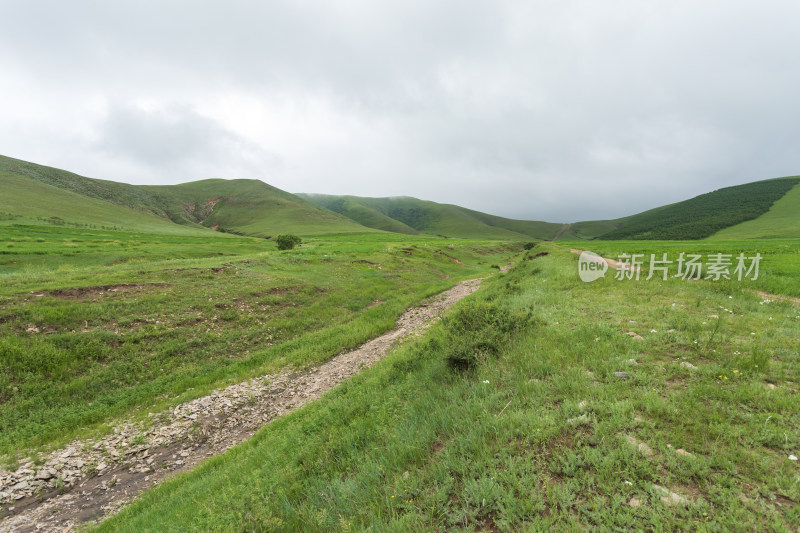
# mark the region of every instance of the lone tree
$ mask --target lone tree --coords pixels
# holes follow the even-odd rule
[[[276,237],[277,246],[279,250],[289,250],[301,244],[301,238],[295,235],[288,234],[284,234]]]

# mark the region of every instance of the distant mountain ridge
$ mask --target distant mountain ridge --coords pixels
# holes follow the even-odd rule
[[[16,213],[47,218],[57,212],[62,219],[99,223],[119,223],[134,228],[141,226],[158,231],[209,230],[269,238],[280,233],[313,234],[336,233],[359,233],[375,231],[287,192],[257,180],[233,180],[211,179],[175,185],[156,186],[134,185],[84,177],[70,172],[0,156],[0,182],[5,190],[0,202],[0,212]],[[18,200],[21,196],[27,199],[24,209]],[[29,198],[31,189],[37,191],[36,198]]]
[[[21,220],[119,227],[158,232],[195,232],[212,231],[269,238],[282,232],[303,235],[384,231],[412,235],[422,234],[454,238],[519,240],[648,240],[739,239],[781,237],[800,237],[800,176],[770,179],[724,188],[683,201],[617,219],[576,222],[569,224],[509,219],[450,204],[444,204],[408,197],[374,198],[313,194],[292,194],[257,180],[234,180],[212,179],[162,186],[135,185],[84,177],[73,173],[0,155],[0,220]]]
[[[530,239],[551,240],[564,225],[559,223],[517,220],[492,215],[449,204],[444,204],[407,197],[374,198],[312,194],[302,194],[298,195],[314,202],[323,207],[349,217],[366,226],[409,234],[426,234],[460,238],[517,239]]]
[[[695,240],[707,238],[724,230],[733,238],[736,232],[729,229],[766,215],[775,204],[800,184],[800,177],[794,176],[759,181],[723,188],[676,203],[663,206],[627,217],[613,220],[580,222],[570,225],[563,238],[614,240]],[[795,210],[794,219],[800,222],[800,210]],[[800,237],[800,230],[792,236]]]

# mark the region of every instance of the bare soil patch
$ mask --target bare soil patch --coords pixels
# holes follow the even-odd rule
[[[446,257],[452,261],[456,264],[461,265],[465,265],[462,261],[457,258],[450,255],[442,251],[437,252],[445,257]]]
[[[35,297],[41,297],[47,295],[62,299],[84,299],[130,292],[134,292],[157,288],[165,288],[171,285],[167,283],[122,283],[124,284],[105,285],[60,289],[45,291],[34,291],[29,293]]]
[[[757,293],[763,300],[775,300],[786,301],[791,302],[795,304],[800,304],[800,298],[793,297],[789,296],[771,294],[761,291]]]

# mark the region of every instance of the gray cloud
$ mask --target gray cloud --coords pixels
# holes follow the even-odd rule
[[[115,106],[108,110],[106,117],[96,130],[98,134],[97,148],[116,158],[125,159],[157,171],[185,172],[199,161],[204,161],[213,168],[225,167],[230,158],[240,172],[246,166],[252,167],[249,176],[234,176],[229,170],[224,177],[256,177],[278,166],[280,162],[278,157],[270,154],[255,144],[224,128],[214,120],[200,115],[187,106],[176,104],[163,109],[149,110],[131,106]]]
[[[173,183],[184,179],[257,177],[286,190],[367,195],[411,195],[515,217],[564,221],[621,216],[728,185],[800,172],[798,105],[794,93],[800,79],[799,3],[785,1],[640,2],[632,0],[503,1],[497,2],[422,0],[375,2],[359,1],[194,2],[34,1],[0,5],[0,113],[0,145],[5,153],[99,177],[139,183]]]

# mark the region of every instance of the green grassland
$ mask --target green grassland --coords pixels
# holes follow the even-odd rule
[[[155,488],[99,527],[100,531],[464,531],[621,530],[784,531],[800,529],[800,466],[787,457],[800,451],[800,401],[798,396],[800,311],[792,301],[764,300],[745,284],[679,280],[621,281],[609,277],[585,284],[577,278],[577,256],[566,246],[542,243],[519,259],[512,271],[494,277],[423,338],[408,341],[380,363],[303,408],[268,425],[249,442]],[[784,262],[788,273],[770,272],[797,293],[799,259],[774,242],[767,269]],[[666,506],[656,484],[687,498],[687,506]],[[605,243],[609,254],[643,244]],[[695,243],[674,243],[669,251],[694,250]],[[466,353],[473,364],[455,367],[447,361],[462,360]],[[647,444],[643,452],[629,438]]]
[[[84,196],[19,174],[15,174],[0,170],[0,181],[3,193],[0,197],[0,220],[39,224],[47,223],[77,227],[136,229],[146,232],[168,233],[190,235],[197,232],[189,227],[177,225],[166,219],[149,212],[145,212],[132,208],[115,205],[99,199]]]
[[[282,233],[292,233],[300,235],[311,235],[327,233],[368,232],[372,230],[338,214],[322,209],[310,202],[257,180],[225,180],[218,179],[199,181],[169,186],[141,186],[141,188],[163,197],[171,198],[169,215],[176,220],[186,219],[226,232],[265,237],[272,237]]]
[[[620,226],[625,219],[616,219],[613,220],[583,221],[567,225],[564,229],[554,240],[590,240],[595,238],[599,235],[606,233]]]
[[[210,227],[222,232],[268,237],[284,233],[307,235],[330,233],[361,233],[373,231],[343,216],[321,208],[308,201],[257,180],[229,180],[213,179],[168,186],[138,186],[83,177],[66,171],[0,156],[0,182],[3,188],[3,198],[0,202],[0,211],[4,217],[29,220],[31,216],[48,219],[54,216],[71,225],[108,226],[112,220],[120,229],[135,229],[152,232],[183,232],[188,227],[199,231]]]
[[[415,301],[449,287],[464,278],[485,275],[519,245],[473,241],[451,241],[378,232],[306,238],[300,248],[280,253],[274,242],[207,231],[200,235],[151,234],[46,225],[28,226],[6,222],[0,225],[0,453],[7,458],[32,447],[56,445],[88,431],[103,431],[103,423],[136,410],[171,405],[202,394],[219,385],[287,367],[303,367],[320,362],[391,328],[397,316]]]
[[[302,194],[298,195],[327,209],[345,216],[364,226],[384,231],[413,235],[420,234],[418,230],[399,220],[394,219],[380,211],[361,202],[362,198],[346,196],[337,196],[317,194]]]
[[[755,219],[723,229],[709,238],[719,240],[789,238],[800,236],[800,184],[793,187],[787,194],[773,204],[769,211]]]
[[[518,240],[525,239],[552,239],[564,225],[559,223],[516,220],[495,216],[453,205],[421,200],[409,197],[376,198],[307,194],[300,195],[325,208],[347,216],[366,226],[384,230],[410,234],[420,233],[450,237],[466,238]]]
[[[138,186],[83,177],[66,171],[0,156],[0,180],[4,194],[0,202],[0,220],[41,221],[77,226],[107,227],[113,220],[115,228],[159,232],[181,233],[190,228],[199,231],[206,228],[220,232],[268,238],[284,233],[311,235],[382,231],[413,235],[417,234],[466,239],[519,240],[668,240],[696,240],[714,236],[719,239],[774,237],[800,237],[800,224],[796,215],[800,197],[800,176],[760,181],[721,189],[687,200],[618,219],[580,222],[569,224],[509,219],[448,204],[442,204],[409,197],[373,198],[311,194],[294,195],[257,180],[233,180],[211,179],[169,186]]]
[[[449,531],[634,530],[779,531],[800,529],[800,465],[788,457],[800,455],[799,347],[800,327],[800,177],[770,180],[724,189],[627,218],[567,225],[505,219],[455,206],[406,198],[369,198],[290,194],[255,180],[207,180],[172,186],[136,186],[89,178],[0,156],[0,461],[10,464],[73,439],[106,433],[117,420],[165,409],[248,377],[318,364],[389,329],[404,309],[465,279],[490,276],[479,290],[421,336],[407,340],[379,363],[302,408],[265,426],[253,439],[155,488],[98,528],[103,531]],[[642,253],[646,278],[651,254],[673,260],[668,278],[615,280],[613,269],[595,283],[580,282],[572,248],[587,248],[605,257]],[[712,254],[762,256],[758,279],[689,281],[675,277],[679,254],[699,254],[706,264]],[[303,235],[301,247],[280,252],[271,238],[281,232]],[[666,487],[690,501],[686,506],[666,506],[655,485]],[[521,242],[558,237],[559,243],[541,243],[525,252]],[[494,267],[511,261],[516,266],[502,275]],[[647,454],[629,442],[645,442]]]
[[[792,216],[791,209],[797,205],[797,193],[793,193],[788,200],[780,204],[775,204],[800,183],[800,177],[788,177],[760,181],[721,189],[680,202],[660,207],[631,216],[612,220],[579,222],[571,225],[561,236],[561,240],[584,239],[623,240],[694,240],[707,238],[719,232],[720,238],[748,238],[747,231],[753,233],[753,237],[772,235],[783,237],[800,237],[797,227],[797,210]],[[750,230],[725,232],[726,228],[731,228],[749,221],[753,222],[771,211],[773,204],[778,205],[777,211]],[[788,227],[782,226],[789,221],[795,221]]]
[[[663,259],[663,254],[667,254],[667,260],[672,261],[668,268],[671,276],[677,275],[677,261],[681,253],[700,255],[703,263],[708,264],[710,255],[723,254],[732,263],[728,269],[731,279],[715,281],[713,287],[717,290],[738,290],[761,291],[773,294],[795,297],[800,297],[800,284],[797,279],[800,272],[800,239],[772,239],[764,241],[745,239],[741,240],[712,241],[710,240],[685,242],[677,241],[594,241],[590,244],[583,242],[564,243],[564,245],[582,249],[588,249],[604,257],[618,259],[620,254],[641,254],[643,263],[640,276],[643,280],[649,275],[651,256],[658,260]],[[752,281],[751,276],[739,281],[734,274],[739,254],[744,254],[745,258],[751,258],[757,254],[761,256],[758,279]],[[705,278],[709,273],[705,268],[701,276]],[[607,276],[614,276],[616,272],[608,271]],[[746,260],[745,266],[750,267],[750,261]],[[656,272],[654,278],[661,274]]]

